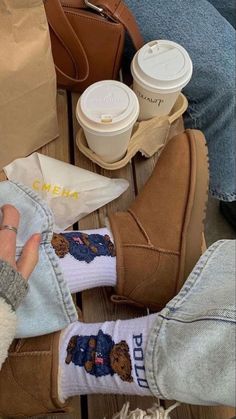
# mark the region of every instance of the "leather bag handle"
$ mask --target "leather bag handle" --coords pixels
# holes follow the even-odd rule
[[[45,8],[48,22],[51,28],[61,42],[66,48],[70,55],[74,63],[76,71],[76,78],[73,78],[66,74],[57,66],[55,66],[57,71],[66,82],[70,81],[74,83],[79,82],[83,82],[88,78],[89,72],[89,65],[87,56],[85,51],[80,41],[69,22],[65,14],[61,4],[60,0],[45,0],[44,3]]]

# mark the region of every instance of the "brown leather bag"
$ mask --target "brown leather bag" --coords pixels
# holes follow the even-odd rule
[[[87,0],[45,0],[45,8],[49,25],[53,56],[57,74],[58,85],[67,89],[79,92],[83,92],[86,87],[97,81],[107,79],[116,79],[120,68],[124,46],[125,35],[125,31],[127,31],[136,49],[139,49],[143,44],[143,40],[134,17],[129,9],[122,0],[92,0],[93,4]]]

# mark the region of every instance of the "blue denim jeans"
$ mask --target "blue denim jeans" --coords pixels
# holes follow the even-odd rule
[[[155,396],[166,399],[173,399],[187,403],[205,405],[215,405],[220,404],[233,406],[236,404],[235,355],[236,330],[235,326],[236,320],[235,304],[236,292],[235,286],[236,258],[236,241],[230,240],[221,240],[212,245],[201,258],[188,278],[179,294],[158,314],[156,322],[148,341],[146,356],[146,369],[148,382],[151,390]]]
[[[14,205],[19,211],[21,215],[20,225],[18,230],[16,255],[17,257],[21,254],[23,246],[33,233],[41,233],[41,240],[39,252],[39,261],[29,280],[29,291],[23,303],[17,310],[17,325],[16,338],[23,338],[47,334],[62,329],[72,322],[77,321],[77,313],[67,284],[64,278],[58,263],[58,259],[51,245],[51,241],[53,232],[53,217],[51,212],[44,201],[41,200],[37,194],[25,186],[7,181],[5,182],[0,182],[0,207],[6,204]]]
[[[146,41],[157,39],[168,39],[178,42],[186,48],[192,58],[194,70],[192,79],[183,91],[189,100],[189,107],[185,117],[185,126],[189,128],[196,128],[202,130],[206,137],[209,149],[210,171],[210,190],[212,195],[221,200],[228,201],[236,200],[236,129],[235,106],[235,29],[225,18],[229,19],[232,23],[235,16],[236,4],[234,0],[154,0],[139,1],[135,0],[125,0],[135,15]]]

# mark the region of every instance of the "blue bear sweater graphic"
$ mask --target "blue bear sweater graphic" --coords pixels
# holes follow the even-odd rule
[[[90,374],[94,376],[99,377],[109,375],[113,376],[114,372],[111,366],[110,359],[110,354],[112,349],[115,344],[111,337],[107,334],[105,334],[100,329],[97,335],[83,336],[76,336],[76,342],[75,346],[72,351],[72,356],[71,360],[76,366],[85,367],[86,371]]]

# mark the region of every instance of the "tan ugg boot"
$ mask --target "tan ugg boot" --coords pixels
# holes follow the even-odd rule
[[[59,340],[60,333],[55,333],[47,335],[33,338],[15,340],[11,345],[8,358],[3,365],[0,374],[0,416],[7,417],[15,417],[41,415],[62,412],[67,412],[71,410],[64,404],[59,401],[58,394],[58,362]]]
[[[124,303],[131,303],[157,310],[162,309],[170,299],[176,295],[201,255],[201,246],[208,187],[208,165],[207,150],[204,135],[198,130],[188,130],[171,139],[164,149],[150,178],[127,212],[120,212],[110,215],[109,219],[115,242],[117,258],[117,280],[116,295],[112,296],[112,301]]]

